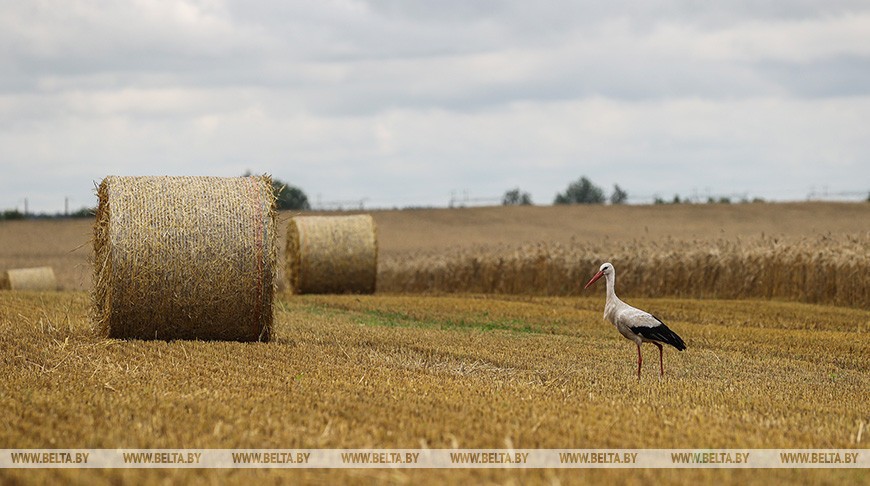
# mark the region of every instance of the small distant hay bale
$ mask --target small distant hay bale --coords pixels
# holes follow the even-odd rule
[[[110,177],[104,179],[98,189],[99,202],[94,229],[94,262],[93,313],[97,325],[107,337],[141,339],[187,339],[253,341],[269,341],[272,326],[277,247],[274,193],[270,177],[219,178],[215,177]]]
[[[50,290],[57,290],[58,286],[56,278],[52,267],[40,267],[16,269],[10,269],[5,271],[0,274],[0,289],[13,290],[31,290],[35,291]]]
[[[299,216],[291,218],[288,228],[285,264],[287,281],[291,292],[297,294],[350,293],[367,294],[374,293],[376,287],[378,246],[376,226],[370,214],[349,216]]]

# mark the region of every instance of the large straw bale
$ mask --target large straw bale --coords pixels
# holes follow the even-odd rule
[[[286,276],[290,291],[297,294],[312,293],[373,293],[376,287],[378,246],[376,225],[371,215],[355,215],[351,216],[296,216],[291,219],[288,226],[286,253]]]
[[[10,269],[0,273],[0,289],[13,290],[57,290],[58,286],[56,278],[52,267],[45,266],[41,267],[14,269]]]
[[[99,202],[94,230],[95,261],[93,295],[95,320],[106,336],[119,338],[265,341],[269,340],[273,316],[273,298],[275,290],[276,248],[275,198],[270,177],[217,178],[213,177],[110,177],[104,179],[98,189]]]

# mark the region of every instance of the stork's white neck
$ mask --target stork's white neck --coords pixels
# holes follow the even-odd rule
[[[614,323],[614,313],[621,302],[615,292],[615,272],[611,271],[610,273],[605,275],[606,281],[606,297],[604,317]]]
[[[610,273],[605,275],[606,281],[606,298],[608,302],[614,299],[618,299],[615,293],[615,272],[611,271]]]

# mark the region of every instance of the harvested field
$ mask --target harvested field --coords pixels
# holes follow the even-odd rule
[[[779,265],[793,257],[815,257],[813,249],[823,254],[823,261],[830,262],[841,246],[858,253],[858,260],[866,261],[870,226],[870,203],[794,203],[786,204],[734,204],[638,206],[570,206],[400,210],[371,212],[378,230],[378,285],[381,290],[395,292],[450,291],[508,291],[506,282],[498,290],[485,280],[470,282],[467,276],[474,260],[511,259],[513,254],[531,253],[546,259],[556,255],[581,256],[594,265],[572,260],[554,269],[555,273],[570,277],[542,285],[539,277],[521,276],[510,292],[533,294],[554,293],[571,294],[576,285],[575,272],[587,279],[602,260],[638,254],[635,263],[641,264],[640,252],[646,259],[670,257],[680,262],[685,252],[688,266],[700,264],[690,260],[708,254],[745,264],[739,258],[752,252],[753,258],[774,253]],[[61,288],[73,290],[90,290],[92,267],[88,261],[92,246],[92,219],[77,220],[0,222],[0,268],[53,265]],[[744,290],[725,292],[722,297],[748,297],[797,298],[809,302],[843,303],[841,285],[832,298],[800,296],[798,290],[772,295],[769,289],[757,288],[758,296]],[[285,247],[288,221],[297,212],[279,214],[279,253]],[[432,278],[431,271],[446,279],[450,274],[452,289],[426,284],[425,279]],[[661,285],[645,288],[631,289],[639,295],[661,295]],[[627,285],[628,267],[615,261],[620,272],[620,289]],[[675,296],[708,296],[712,293],[693,294],[683,289],[665,294]],[[283,264],[278,267],[279,287],[283,281]],[[424,278],[414,278],[422,269]],[[858,270],[865,280],[869,273]],[[449,264],[451,272],[441,270]]]
[[[456,263],[471,255],[505,257],[515,252],[541,247],[553,252],[564,250],[576,253],[585,248],[595,249],[604,255],[614,255],[614,249],[631,251],[635,242],[641,241],[640,249],[676,252],[678,259],[684,243],[695,249],[754,246],[774,246],[781,249],[789,245],[821,241],[823,252],[826,236],[839,243],[852,238],[863,245],[870,233],[870,203],[791,203],[787,204],[720,204],[641,206],[586,206],[508,207],[371,211],[378,230],[378,285],[384,291],[421,291],[406,283],[409,273],[421,267],[417,264],[439,259]],[[54,267],[60,287],[70,290],[90,290],[92,267],[87,260],[92,251],[92,219],[0,222],[0,269],[49,265]],[[296,212],[285,212],[278,216],[279,252],[285,247],[288,221]],[[283,265],[278,266],[278,283],[283,282]],[[540,287],[523,292],[540,295]],[[591,272],[599,262],[583,272]]]
[[[373,212],[379,230],[379,243],[383,256],[392,258],[420,253],[430,254],[441,251],[506,246],[516,247],[544,242],[566,245],[572,242],[606,246],[640,240],[662,241],[668,238],[681,241],[757,238],[762,236],[792,240],[831,234],[862,234],[870,231],[870,203],[831,203],[809,202],[805,203],[698,204],[630,206],[588,205],[525,207],[520,206],[448,209],[429,209]]]
[[[88,317],[92,220],[0,222],[0,268],[53,265],[62,287],[78,291],[0,293],[0,373],[0,448],[356,448],[606,448],[869,448],[870,312],[865,304],[870,204],[810,203],[641,207],[494,208],[374,212],[379,248],[379,295],[347,296],[278,294],[271,343],[123,341],[102,338]],[[148,470],[0,470],[0,483],[44,482],[165,484],[389,482],[396,483],[597,483],[868,484],[868,475],[862,470],[408,470]],[[573,297],[542,294],[571,294],[593,274],[602,259],[617,264],[619,294],[630,303],[656,313],[687,341],[687,352],[665,351],[666,378],[658,379],[654,347],[646,346],[642,382],[635,378],[635,348],[602,320],[603,286]],[[420,287],[406,279],[408,269],[444,276],[444,287]],[[739,273],[762,266],[779,279],[745,290],[757,273]],[[285,238],[289,213],[279,216],[279,236]],[[663,278],[678,286],[661,296]],[[838,306],[795,302],[830,299]],[[797,295],[790,278],[809,287]],[[500,258],[503,276],[492,272]],[[832,267],[842,280],[828,278]]]
[[[870,204],[801,203],[779,204],[548,207],[459,209],[447,214],[421,210],[413,232],[412,223],[396,213],[383,214],[378,224],[386,227],[382,240],[385,251],[379,271],[379,289],[388,292],[474,292],[543,295],[581,295],[582,286],[604,260],[613,262],[617,270],[618,289],[625,295],[709,298],[765,298],[870,308]],[[405,234],[412,235],[403,244],[390,239]]]
[[[281,296],[278,300],[272,343],[119,341],[100,338],[87,318],[89,302],[84,292],[0,294],[0,349],[4,384],[0,391],[0,447],[253,448],[451,447],[718,448],[869,448],[867,433],[858,441],[858,428],[870,425],[866,394],[870,386],[870,311],[784,302],[628,298],[630,303],[653,310],[686,339],[689,349],[682,353],[666,350],[666,378],[658,379],[656,366],[646,365],[640,384],[634,374],[634,348],[601,319],[603,297],[459,296]],[[636,470],[541,470],[511,471],[468,469],[464,470],[225,471],[221,470],[0,470],[0,481],[71,481],[92,484],[186,482],[198,483],[365,482],[377,480],[401,483],[483,482],[514,483],[613,481],[632,484],[719,482],[739,484],[800,483],[866,484],[865,470]],[[651,345],[644,356],[655,356]]]
[[[89,290],[93,266],[87,261],[93,250],[92,242],[93,232],[93,218],[82,219],[48,220],[0,221],[0,269],[49,266],[53,268],[60,288],[72,290]]]

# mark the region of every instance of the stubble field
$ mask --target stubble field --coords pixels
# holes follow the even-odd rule
[[[106,340],[95,333],[89,320],[85,276],[90,266],[75,247],[87,242],[87,225],[79,222],[0,224],[0,243],[16,242],[32,233],[17,255],[40,252],[68,266],[56,270],[68,292],[0,293],[0,342],[3,382],[0,393],[0,448],[452,448],[867,448],[870,423],[870,311],[863,305],[826,305],[756,298],[737,300],[643,297],[643,292],[619,292],[628,302],[656,313],[687,341],[688,351],[665,350],[665,379],[658,378],[655,347],[646,346],[643,380],[635,378],[635,348],[602,319],[603,285],[580,296],[528,295],[543,292],[456,294],[429,288],[425,294],[393,291],[372,296],[294,296],[281,292],[277,301],[273,343],[153,342]],[[3,482],[62,480],[82,483],[243,482],[388,482],[569,483],[585,481],[645,484],[655,481],[760,484],[774,480],[802,483],[859,484],[869,481],[865,470],[635,470],[460,470],[419,470],[247,471],[195,470],[1,471]],[[448,258],[460,251],[497,252],[514,244],[570,244],[572,236],[625,243],[636,236],[602,229],[615,213],[585,214],[589,232],[568,223],[546,226],[539,207],[510,212],[487,209],[377,214],[383,263],[440,252]],[[741,217],[738,206],[698,218],[665,212],[648,231],[664,238],[754,238],[763,226],[766,238],[862,237],[868,210],[859,205],[821,205],[815,208],[781,206],[782,213]],[[651,220],[624,207],[623,220]],[[5,246],[0,259],[6,266],[14,252]],[[551,221],[567,221],[566,215],[556,214]]]

